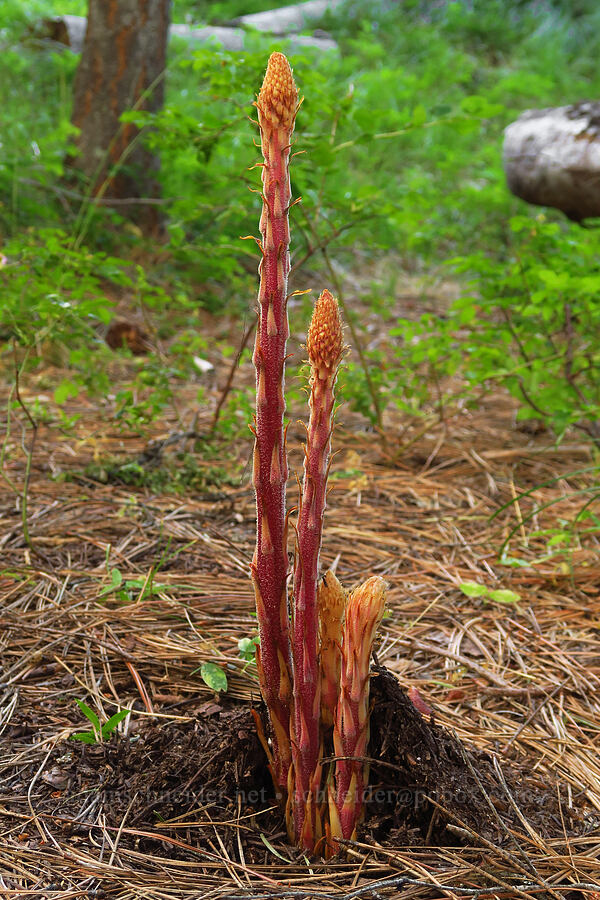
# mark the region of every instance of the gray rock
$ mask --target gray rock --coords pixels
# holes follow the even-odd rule
[[[554,207],[560,210],[572,220],[580,222],[587,218],[600,216],[600,102],[581,102],[570,106],[526,111],[513,123],[507,127],[504,134],[503,163],[508,186],[512,193],[532,204]]]

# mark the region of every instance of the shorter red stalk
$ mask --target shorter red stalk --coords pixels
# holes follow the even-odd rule
[[[368,783],[368,764],[366,760],[369,736],[369,685],[370,657],[378,626],[383,615],[385,603],[385,584],[379,576],[372,576],[353,592],[347,601],[343,637],[340,688],[333,733],[334,751],[336,757],[334,783],[329,782],[329,827],[333,841],[329,849],[335,851],[338,845],[334,838],[352,839],[363,813],[365,787]]]
[[[310,413],[305,450],[304,476],[297,527],[297,549],[295,563],[292,649],[294,677],[294,715],[291,736],[295,784],[292,804],[293,830],[296,840],[303,849],[313,851],[321,836],[321,824],[316,802],[321,780],[321,769],[319,628],[317,601],[318,570],[325,508],[335,399],[334,388],[343,348],[342,326],[337,301],[327,289],[317,299],[307,337],[307,348],[310,365]]]
[[[333,571],[328,570],[319,583],[317,591],[317,601],[319,616],[320,653],[321,671],[321,722],[324,729],[333,727],[339,692],[344,613],[346,602],[346,593]]]

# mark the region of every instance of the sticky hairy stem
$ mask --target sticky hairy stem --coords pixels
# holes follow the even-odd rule
[[[289,267],[289,228],[288,215],[291,199],[289,172],[290,147],[298,99],[297,91],[288,61],[281,53],[274,53],[270,57],[263,85],[256,102],[264,163],[262,169],[263,206],[260,223],[262,257],[259,266],[258,324],[253,358],[256,369],[256,411],[253,431],[255,435],[253,478],[257,508],[257,544],[251,567],[255,591],[260,641],[257,663],[261,689],[270,716],[274,781],[281,791],[285,793],[291,760],[289,733],[292,691],[287,588],[288,569],[286,503],[287,466],[284,425],[284,381],[287,337],[289,333],[286,302]]]

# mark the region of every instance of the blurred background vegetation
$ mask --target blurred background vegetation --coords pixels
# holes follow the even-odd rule
[[[429,428],[501,387],[513,394],[519,418],[538,419],[558,441],[573,427],[597,444],[600,439],[600,274],[597,231],[568,222],[560,213],[528,207],[507,192],[501,164],[502,131],[523,110],[599,97],[600,6],[593,0],[405,0],[349,0],[312,26],[334,37],[338,48],[324,52],[308,48],[289,52],[303,102],[298,118],[292,184],[302,203],[293,209],[293,290],[328,286],[341,295],[363,355],[352,354],[342,380],[346,408],[359,413],[366,429]],[[85,392],[112,424],[144,432],[176,399],[178,385],[195,378],[198,355],[216,364],[235,355],[245,328],[251,323],[257,283],[255,244],[238,238],[257,233],[260,199],[247,189],[259,186],[251,103],[259,88],[269,51],[286,49],[286,42],[252,32],[242,53],[170,40],[164,106],[158,114],[128,112],[159,156],[163,233],[149,237],[117,211],[94,203],[85,185],[66,178],[65,157],[75,135],[71,121],[76,55],[40,35],[40,21],[53,15],[86,15],[85,0],[5,0],[0,10],[0,240],[2,297],[0,347],[7,383],[13,379],[15,350],[24,376],[44,375],[53,390],[51,405],[37,411],[66,429],[74,423],[68,401]],[[131,364],[117,385],[110,379],[105,331],[124,310],[144,322],[151,346],[142,363],[135,364],[127,347],[119,351]],[[174,0],[173,22],[219,23],[276,5],[258,0]],[[252,408],[252,385],[236,384],[219,420],[219,437],[230,439],[246,426]],[[303,335],[311,299],[302,295],[291,304],[292,334]],[[207,313],[234,322],[227,335],[207,334]],[[198,403],[215,402],[199,385]]]

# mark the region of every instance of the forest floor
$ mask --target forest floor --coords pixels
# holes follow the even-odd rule
[[[600,561],[596,534],[582,529],[568,541],[569,526],[590,497],[591,475],[591,448],[572,438],[557,448],[548,433],[531,434],[515,426],[513,404],[504,396],[489,397],[476,412],[466,410],[414,441],[405,453],[395,452],[392,423],[387,448],[350,415],[337,428],[322,561],[349,587],[375,572],[389,584],[389,614],[384,621],[376,659],[397,676],[392,686],[383,673],[374,674],[373,781],[375,791],[361,832],[344,857],[326,862],[307,858],[288,845],[249,712],[259,701],[254,664],[239,657],[238,640],[256,634],[248,567],[254,544],[254,500],[249,478],[250,439],[238,441],[237,450],[194,440],[160,444],[193,418],[195,386],[179,396],[178,413],[156,424],[153,440],[108,429],[97,409],[80,397],[66,407],[81,417],[69,435],[41,425],[33,454],[28,495],[29,546],[24,537],[21,513],[29,430],[14,420],[5,445],[4,471],[13,483],[0,485],[0,582],[2,670],[0,677],[0,896],[153,898],[336,897],[600,897]],[[195,485],[181,495],[125,485],[110,460],[131,460],[150,472],[177,468],[184,445],[196,464]],[[83,700],[105,721],[120,708],[132,710],[109,740],[95,745],[73,741],[71,735],[91,728],[75,701]],[[203,682],[199,666],[206,661],[218,663],[227,673],[228,692],[217,694]],[[461,588],[467,582],[513,594],[467,596]],[[208,407],[197,415],[195,431],[205,436],[213,413]],[[33,380],[21,388],[25,401],[40,392]],[[297,448],[301,430],[292,423],[288,445]],[[300,469],[300,451],[293,451],[290,471]],[[515,527],[502,564],[498,551]]]

